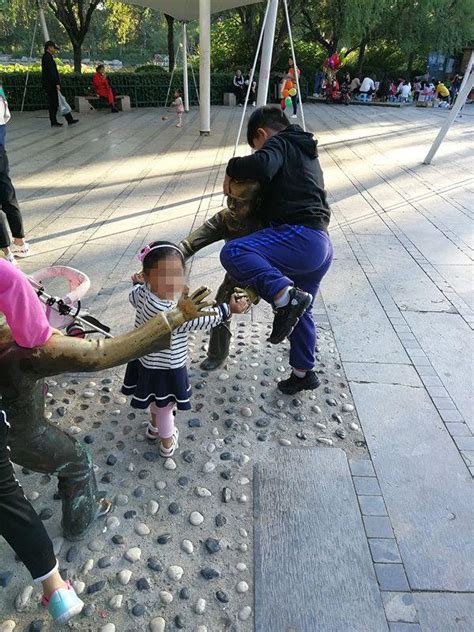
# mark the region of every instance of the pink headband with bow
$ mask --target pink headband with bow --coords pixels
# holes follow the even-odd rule
[[[148,254],[153,251],[159,249],[167,248],[176,250],[184,261],[184,256],[180,249],[176,246],[171,244],[161,244],[153,246],[149,244],[143,248],[137,256],[138,260],[142,263]]]

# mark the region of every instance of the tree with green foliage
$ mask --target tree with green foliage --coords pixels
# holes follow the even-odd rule
[[[67,32],[73,48],[74,70],[77,73],[81,73],[82,68],[81,64],[82,60],[82,46],[89,29],[92,17],[98,6],[103,0],[47,0],[48,5],[55,16]]]
[[[436,51],[447,54],[452,53],[474,39],[474,3],[470,0],[404,0],[394,0],[391,13],[387,15],[387,36],[394,46],[398,46],[405,54],[407,61],[406,71],[409,76],[412,72],[413,62],[417,54],[427,56],[429,52]]]
[[[214,17],[211,41],[211,53],[213,66],[218,70],[228,70],[239,67],[243,70],[251,66],[254,59],[266,7],[264,2],[252,5],[248,5],[231,10]],[[272,60],[272,68],[276,68],[288,37],[288,28],[282,3],[280,3],[276,26]],[[295,25],[306,0],[289,0],[288,5],[290,14]]]

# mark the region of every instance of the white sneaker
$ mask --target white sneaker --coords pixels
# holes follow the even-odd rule
[[[16,266],[17,264],[14,256],[10,249],[9,249],[7,253],[5,255],[6,260]]]
[[[255,100],[252,104],[252,107],[256,107],[256,103]]]
[[[294,119],[298,118],[297,115],[294,114],[290,116],[292,117],[290,118]]]
[[[13,255],[19,258],[24,258],[29,256],[32,254],[30,248],[29,244],[25,241],[21,246],[13,243],[10,248]]]

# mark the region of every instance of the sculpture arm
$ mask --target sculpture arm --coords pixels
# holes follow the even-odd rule
[[[186,322],[207,314],[206,308],[213,304],[203,301],[210,292],[207,288],[202,288],[189,297],[185,294],[174,310],[158,314],[141,326],[128,333],[109,339],[93,340],[79,339],[55,334],[41,347],[30,350],[22,350],[21,367],[24,371],[44,377],[55,375],[64,372],[89,372],[107,369],[120,365],[147,354],[170,348],[170,333]]]
[[[229,238],[228,231],[225,222],[225,216],[226,210],[222,210],[216,214],[180,242],[179,247],[186,260],[203,248],[218,241]]]

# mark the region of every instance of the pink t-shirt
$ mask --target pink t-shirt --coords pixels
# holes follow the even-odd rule
[[[8,261],[0,258],[0,310],[5,316],[16,343],[22,347],[31,348],[42,345],[50,338],[52,331],[41,303],[29,281],[24,274]]]

